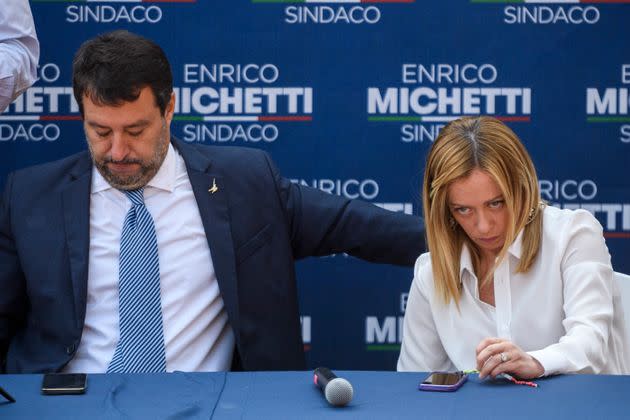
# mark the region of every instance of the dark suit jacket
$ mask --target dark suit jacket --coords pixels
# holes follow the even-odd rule
[[[294,267],[294,260],[305,257],[345,252],[370,261],[410,266],[424,249],[424,231],[421,219],[380,209],[368,203],[353,201],[294,184],[280,176],[266,153],[255,149],[191,145],[172,139],[173,144],[183,156],[201,215],[221,292],[236,341],[235,361],[239,368],[246,370],[303,370],[305,366],[300,329]],[[86,309],[89,238],[89,206],[92,164],[88,152],[83,152],[58,161],[21,170],[9,175],[0,207],[0,346],[1,370],[10,373],[59,371],[73,356],[80,342]],[[214,180],[219,189],[214,195],[208,191]]]

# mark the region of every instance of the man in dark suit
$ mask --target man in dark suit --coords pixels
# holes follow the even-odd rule
[[[73,88],[84,122],[89,150],[55,162],[18,171],[9,175],[0,208],[0,352],[2,372],[142,372],[182,370],[300,370],[305,368],[295,282],[294,261],[304,257],[343,252],[374,262],[411,265],[424,249],[424,230],[420,218],[385,211],[367,203],[348,200],[289,182],[280,176],[266,153],[253,149],[188,145],[170,136],[175,104],[170,66],[161,48],[149,40],[122,30],[88,40],[77,52],[73,65]]]

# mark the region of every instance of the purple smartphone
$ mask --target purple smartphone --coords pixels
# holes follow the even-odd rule
[[[455,391],[466,382],[468,375],[462,372],[432,372],[426,379],[419,384],[418,389],[428,391]]]

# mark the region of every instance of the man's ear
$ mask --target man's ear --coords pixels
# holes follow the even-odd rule
[[[174,115],[176,97],[175,96],[175,92],[172,92],[171,97],[165,109],[165,120],[169,126],[171,122]]]

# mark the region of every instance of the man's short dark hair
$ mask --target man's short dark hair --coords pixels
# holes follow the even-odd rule
[[[148,39],[124,30],[118,30],[99,35],[83,43],[75,55],[73,62],[73,85],[74,95],[82,115],[84,114],[83,99],[86,94],[95,104],[113,106],[136,100],[144,87],[149,86],[155,96],[157,105],[163,116],[173,90],[172,72],[167,58],[160,46]]]

